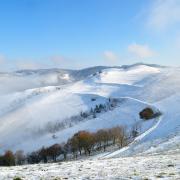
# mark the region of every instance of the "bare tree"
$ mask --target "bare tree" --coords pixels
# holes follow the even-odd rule
[[[21,150],[20,150],[16,151],[16,153],[14,154],[15,158],[15,163],[18,165],[22,165],[25,161],[26,158],[23,151]]]
[[[55,163],[57,160],[57,158],[62,152],[61,146],[59,144],[55,144],[51,146],[47,149],[48,153],[48,154],[53,160]]]

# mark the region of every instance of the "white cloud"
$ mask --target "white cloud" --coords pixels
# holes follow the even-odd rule
[[[77,61],[77,59],[64,56],[60,55],[54,55],[56,56],[52,56],[47,59],[56,67],[66,69],[74,69],[79,68],[78,60],[79,62],[80,60],[78,59]]]
[[[37,69],[52,68],[57,67],[57,68],[66,66],[67,62],[67,58],[66,58],[62,56],[53,56],[49,57],[43,58],[43,62],[42,59],[39,59],[39,62],[38,62],[34,60],[29,59],[23,60],[16,60],[16,61],[15,65],[17,69]]]
[[[180,34],[178,36],[177,34],[175,45],[176,43],[176,47],[179,51],[180,49]]]
[[[1,55],[0,56],[0,63],[1,65],[5,63],[6,59],[5,56]]]
[[[16,65],[17,69],[35,69],[44,68],[44,66],[43,65],[38,63],[32,62],[28,61],[30,62],[24,61],[20,62],[17,62]]]
[[[8,61],[7,57],[1,54],[0,55],[0,71],[6,71],[7,69]]]
[[[128,47],[128,51],[133,54],[139,58],[149,58],[155,55],[156,53],[152,50],[150,49],[148,45],[142,45],[134,43],[134,44],[129,45]]]
[[[52,56],[51,58],[50,56],[50,61],[51,61],[56,65],[61,65],[61,64],[66,62],[67,58],[66,58],[62,56]]]
[[[103,54],[104,58],[109,61],[116,61],[118,58],[116,54],[114,52],[110,51],[104,51]]]
[[[150,8],[148,12],[147,25],[152,28],[158,30],[166,29],[175,24],[180,23],[180,0],[154,0],[154,2]]]

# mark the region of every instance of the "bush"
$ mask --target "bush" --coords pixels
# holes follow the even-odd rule
[[[19,177],[15,177],[15,178],[12,179],[14,180],[23,180]]]
[[[148,108],[143,109],[139,114],[141,119],[149,120],[150,119],[154,118],[154,114],[155,114],[153,110],[152,109],[148,107]]]

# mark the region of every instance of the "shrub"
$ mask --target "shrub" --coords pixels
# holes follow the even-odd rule
[[[139,113],[141,119],[149,120],[150,119],[154,118],[154,111],[150,108],[148,107],[144,109]]]
[[[23,180],[19,177],[15,177],[15,178],[12,179],[14,180]]]

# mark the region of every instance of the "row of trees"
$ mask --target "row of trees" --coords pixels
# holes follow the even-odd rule
[[[60,120],[61,121],[57,120],[56,122],[48,122],[44,128],[42,129],[35,130],[34,134],[37,134],[38,136],[44,134],[48,132],[53,133],[57,132],[66,128],[71,127],[75,124],[80,123],[78,122],[84,121],[88,119],[92,119],[97,117],[98,115],[98,114],[109,111],[113,110],[117,105],[119,100],[114,98],[109,98],[106,103],[102,104],[99,104],[89,110],[80,112],[79,114],[75,115],[63,120],[64,121]],[[96,98],[92,98],[91,101],[96,101]]]
[[[55,144],[49,147],[43,147],[39,150],[31,153],[27,155],[27,162],[31,164],[36,163],[43,161],[44,163],[51,162],[51,161],[56,162],[57,158],[61,156],[61,159],[66,160],[67,160],[67,157],[76,159],[78,156],[82,156],[83,155],[88,156],[95,152],[100,151],[106,151],[107,146],[116,145],[120,148],[127,145],[130,141],[130,137],[127,132],[125,128],[121,126],[117,126],[109,129],[105,129],[97,130],[99,131],[93,133],[88,131],[80,131],[76,133],[70,138],[68,140],[66,143],[59,144]]]
[[[127,134],[126,128],[121,126],[117,126],[112,128],[99,130],[93,133],[88,131],[80,131],[76,133],[70,138],[68,139],[66,143],[59,144],[55,144],[51,146],[47,147],[43,147],[40,149],[31,153],[24,155],[23,151],[17,151],[17,152],[13,154],[13,152],[9,151],[5,152],[5,154],[1,156],[0,157],[0,166],[6,166],[28,164],[33,164],[41,162],[47,163],[48,162],[56,162],[58,158],[58,160],[76,159],[79,156],[88,156],[96,152],[101,151],[106,151],[106,148],[109,146],[115,145],[121,148],[127,145],[130,141],[130,136],[128,132]]]
[[[87,131],[81,131],[75,134],[74,135],[73,137],[68,140],[68,143],[74,156],[81,155],[84,151],[85,155],[89,155],[93,152],[91,151],[98,151],[103,149],[105,151],[108,146],[117,144],[119,147],[120,148],[128,144],[128,137],[124,127],[118,126],[113,128],[107,129],[101,129],[94,133],[91,133]]]

